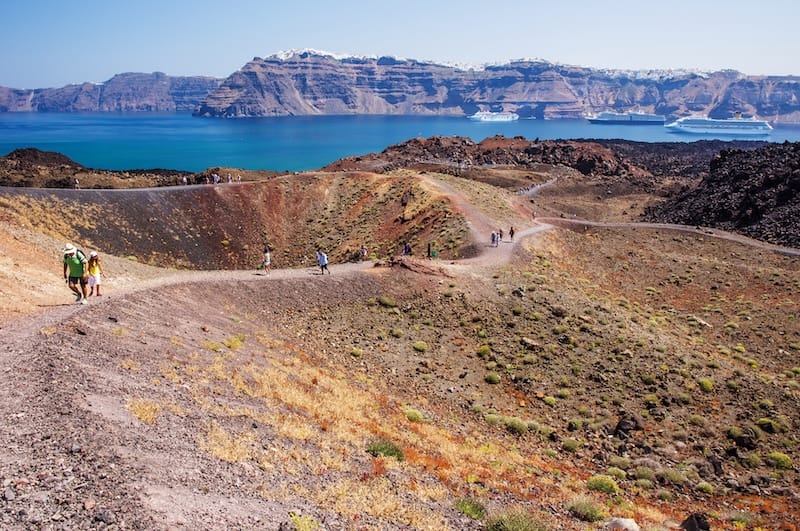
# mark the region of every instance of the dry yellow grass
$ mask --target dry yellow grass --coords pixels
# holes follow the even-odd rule
[[[162,406],[153,401],[139,398],[129,399],[125,407],[137,418],[143,422],[151,425],[155,424],[162,411]]]

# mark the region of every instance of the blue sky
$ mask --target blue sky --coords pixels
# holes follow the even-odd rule
[[[673,0],[658,2],[643,0],[405,0],[397,3],[380,0],[296,0],[292,2],[268,0],[119,0],[2,0],[0,8],[0,86],[19,88],[57,87],[72,83],[105,81],[119,72],[164,72],[171,75],[208,75],[224,78],[254,57],[264,57],[283,50],[308,48],[353,55],[386,55],[451,63],[502,63],[521,58],[539,58],[560,63],[604,68],[716,70],[730,68],[750,74],[800,74],[800,4],[795,0]]]

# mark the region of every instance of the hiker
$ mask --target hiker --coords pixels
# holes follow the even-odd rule
[[[318,263],[321,269],[321,274],[324,274],[326,270],[330,275],[330,271],[328,268],[328,258],[326,253],[319,249],[317,249],[316,254]]]
[[[260,268],[264,269],[267,275],[270,275],[271,271],[271,250],[269,245],[265,245],[264,250],[264,258],[261,264]]]
[[[101,277],[104,276],[101,261],[96,251],[91,251],[87,265],[88,280],[89,292],[88,296],[102,296],[101,291]]]
[[[63,274],[68,286],[76,294],[76,302],[82,304],[86,304],[88,275],[87,266],[88,261],[84,253],[76,249],[71,243],[67,243],[63,251]]]
[[[504,233],[502,229],[498,229],[498,241],[501,243],[504,235]]]
[[[362,260],[362,261],[367,259],[368,251],[365,245],[362,245],[359,252],[360,260]]]
[[[513,242],[515,231],[513,226],[511,226],[509,232],[509,234],[511,242]]]
[[[490,237],[491,246],[493,247],[497,246],[497,236],[496,232],[492,231]]]
[[[407,242],[405,242],[403,250],[403,255],[406,256],[411,256],[412,254],[412,250],[410,244]]]

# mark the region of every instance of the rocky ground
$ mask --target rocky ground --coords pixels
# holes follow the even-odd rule
[[[601,151],[619,175],[589,174],[562,165],[484,166],[447,165],[385,169],[390,173],[322,172],[300,178],[305,191],[325,190],[338,198],[292,205],[276,190],[290,184],[272,178],[239,186],[299,223],[322,211],[328,212],[316,235],[342,251],[324,277],[301,253],[289,254],[268,276],[252,267],[202,271],[156,267],[139,258],[158,245],[130,253],[106,253],[106,293],[86,306],[75,305],[60,277],[59,251],[65,240],[91,233],[93,247],[111,249],[115,239],[164,242],[177,254],[198,244],[224,247],[211,229],[219,209],[196,209],[191,238],[169,236],[133,218],[155,204],[175,205],[205,186],[134,192],[139,211],[118,210],[109,193],[96,192],[90,217],[111,220],[111,214],[127,213],[103,230],[45,215],[75,196],[94,192],[67,190],[51,199],[4,190],[0,240],[3,352],[0,356],[0,436],[1,526],[10,529],[478,529],[490,528],[594,529],[613,517],[633,519],[643,529],[673,529],[691,513],[703,513],[714,529],[794,529],[800,505],[797,450],[800,394],[800,264],[791,249],[779,252],[745,238],[702,229],[629,223],[661,196],[646,188],[646,173]],[[368,234],[397,243],[431,225],[441,241],[454,241],[450,257],[393,259],[397,245],[371,246],[374,262],[349,262],[343,250]],[[488,231],[516,227],[515,238],[489,248]],[[295,225],[273,218],[275,241],[291,241]],[[159,206],[158,219],[174,229],[189,223]],[[211,187],[209,193],[231,206],[238,191]],[[655,187],[669,191],[678,181],[664,178]]]

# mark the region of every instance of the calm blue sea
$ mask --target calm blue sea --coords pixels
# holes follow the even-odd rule
[[[678,141],[683,142],[714,138],[710,136],[690,136],[670,133],[660,126],[594,125],[582,120],[522,120],[507,123],[475,122],[463,117],[352,116],[258,118],[233,120],[201,118],[182,113],[164,114],[103,114],[0,113],[0,156],[18,148],[29,147],[60,152],[86,167],[118,170],[164,168],[196,172],[217,166],[256,169],[300,171],[319,168],[340,158],[382,151],[386,147],[417,137],[464,135],[476,141],[499,134],[509,137],[520,136],[530,139],[556,139],[617,138],[647,142]],[[800,141],[800,127],[779,127],[775,128],[770,138],[771,142]]]

